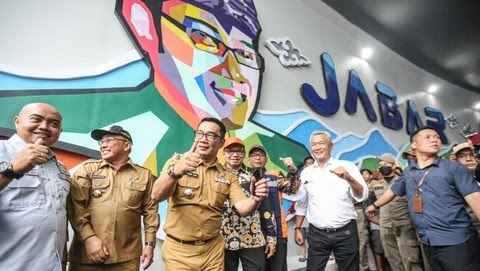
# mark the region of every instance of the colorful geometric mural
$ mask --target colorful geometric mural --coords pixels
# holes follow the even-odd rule
[[[45,73],[30,69],[20,69],[0,64],[0,136],[10,136],[14,131],[13,118],[25,104],[32,102],[44,102],[55,106],[63,115],[63,129],[57,149],[62,153],[61,160],[69,160],[70,169],[85,159],[99,157],[97,142],[90,138],[90,133],[93,129],[106,127],[116,124],[121,125],[132,134],[134,144],[131,156],[134,162],[147,167],[157,176],[165,161],[176,152],[185,152],[190,148],[193,137],[193,131],[202,117],[211,116],[222,119],[228,129],[228,136],[237,136],[244,139],[247,146],[262,144],[268,151],[268,168],[286,170],[278,157],[292,156],[297,165],[309,154],[309,135],[314,130],[326,130],[331,133],[335,146],[332,154],[336,158],[349,160],[361,166],[372,167],[371,159],[387,152],[397,157],[408,145],[403,146],[399,151],[376,127],[363,134],[339,134],[334,128],[323,124],[320,118],[302,110],[269,112],[257,110],[261,95],[263,74],[267,68],[258,50],[261,28],[253,0],[188,0],[148,1],[132,0],[117,0],[115,10],[116,14],[137,50],[122,55],[97,67],[83,70]],[[165,203],[161,203],[161,215],[165,210]]]

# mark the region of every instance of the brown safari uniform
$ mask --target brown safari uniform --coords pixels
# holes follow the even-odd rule
[[[70,270],[139,270],[140,257],[143,249],[141,234],[141,216],[143,216],[145,231],[145,242],[156,242],[156,234],[159,224],[158,205],[150,201],[150,196],[154,180],[150,170],[134,164],[130,159],[117,172],[111,165],[103,160],[84,163],[73,176],[68,205],[68,216],[74,230],[74,236],[69,252]],[[106,247],[109,254],[103,264],[94,264],[89,260],[84,244],[84,240],[93,235],[98,236]]]
[[[408,208],[407,198],[396,196],[392,201],[387,204],[380,207],[380,231],[381,239],[385,254],[391,266],[393,271],[410,270],[422,270],[421,265],[419,242],[416,237],[416,233],[413,228]],[[389,185],[385,179],[376,180],[372,180],[369,186],[370,191],[378,200],[399,178],[396,174]]]
[[[164,229],[167,235],[162,247],[162,256],[166,270],[212,270],[216,271],[224,269],[224,239],[220,234],[223,203],[228,199],[232,205],[246,198],[237,179],[235,172],[228,170],[217,162],[209,167],[201,165],[193,172],[187,174],[178,180],[176,188],[168,200],[168,209]],[[162,171],[163,175],[169,166],[176,163],[181,156],[176,154],[166,162]]]

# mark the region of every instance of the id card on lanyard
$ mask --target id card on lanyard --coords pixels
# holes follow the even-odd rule
[[[427,175],[432,171],[433,167],[430,167],[424,174],[422,178],[418,184],[415,190],[415,196],[413,197],[413,201],[412,208],[414,213],[422,213],[423,211],[423,207],[422,198],[420,194],[421,188],[425,180]],[[415,176],[416,170],[413,175],[413,179],[415,180]]]

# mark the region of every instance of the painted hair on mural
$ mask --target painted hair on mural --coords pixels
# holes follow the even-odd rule
[[[257,35],[260,30],[260,25],[257,18],[257,13],[254,4],[252,0],[186,0],[183,2],[202,7],[209,11],[222,21],[224,27],[229,30],[233,27],[239,28],[244,33],[249,35],[253,40]],[[234,17],[235,20],[229,20],[225,17]]]

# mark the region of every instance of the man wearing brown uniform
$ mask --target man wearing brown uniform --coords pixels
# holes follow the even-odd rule
[[[73,175],[68,212],[69,219],[75,232],[69,253],[70,270],[126,270],[139,271],[140,258],[144,269],[148,268],[153,260],[153,250],[155,246],[156,234],[159,224],[158,205],[150,200],[150,196],[154,179],[149,170],[133,163],[129,156],[133,144],[130,134],[120,126],[113,126],[108,130],[93,130],[90,136],[99,142],[102,159],[83,164],[77,172]],[[145,231],[145,245],[142,251],[141,222],[142,215]]]
[[[227,169],[218,162],[217,157],[218,152],[225,142],[224,138],[226,131],[225,125],[219,120],[215,118],[203,118],[194,133],[194,142],[191,149],[182,155],[176,154],[166,162],[160,176],[155,183],[152,193],[152,200],[157,201],[168,199],[167,215],[164,229],[167,236],[162,247],[162,256],[166,270],[224,270],[224,240],[220,233],[222,208],[226,198],[241,215],[251,214],[268,193],[265,180],[256,182],[255,194],[247,198],[243,192],[235,173]]]
[[[380,231],[382,243],[386,257],[391,265],[393,271],[412,270],[422,270],[420,257],[419,242],[416,237],[416,234],[411,224],[411,220],[408,208],[408,203],[406,197],[397,197],[393,200],[380,208]],[[376,199],[380,198],[399,178],[393,169],[395,165],[395,158],[390,155],[383,155],[378,158],[378,166],[383,178],[378,180],[372,180],[369,186],[370,193],[374,193]]]

